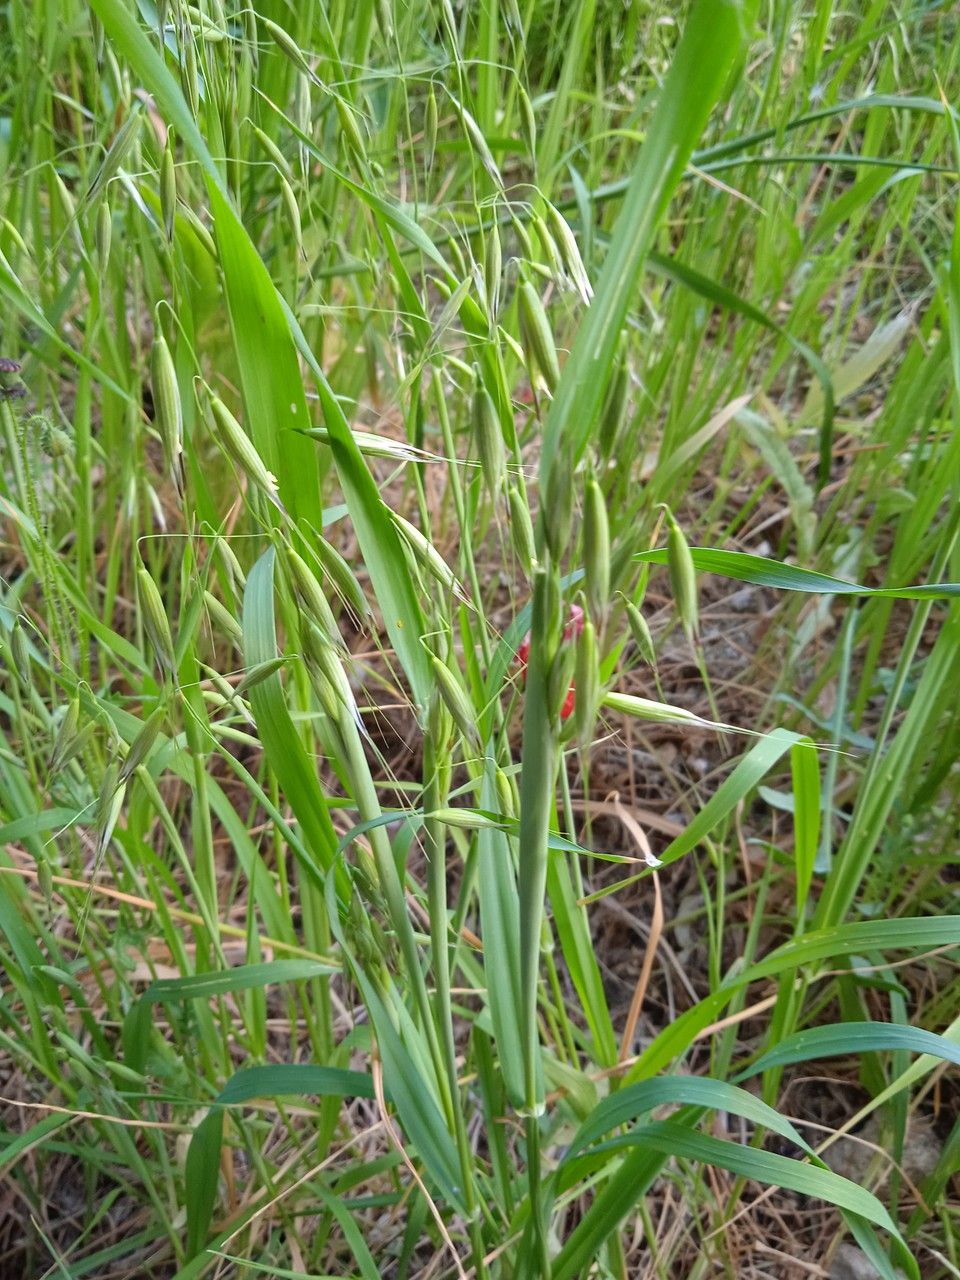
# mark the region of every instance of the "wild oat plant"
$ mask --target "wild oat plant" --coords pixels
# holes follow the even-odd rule
[[[0,431],[0,835],[0,1275],[7,1277],[361,1277],[365,1280],[958,1276],[958,898],[960,242],[956,235],[960,22],[954,5],[924,2],[545,0],[260,0],[11,0],[0,9]]]

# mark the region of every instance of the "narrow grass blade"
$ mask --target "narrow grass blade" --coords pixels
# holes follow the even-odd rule
[[[757,585],[791,591],[837,595],[851,595],[912,600],[943,599],[960,596],[960,583],[921,584],[916,586],[871,588],[828,575],[751,554],[702,548],[690,548],[697,570]],[[637,561],[662,565],[667,563],[666,548],[636,554]]]
[[[658,225],[713,107],[721,96],[730,70],[745,41],[753,13],[753,4],[709,3],[702,0],[691,8],[642,148],[635,165],[593,299],[577,335],[544,427],[540,477],[549,477],[562,442],[568,439],[574,463],[579,459],[601,412],[606,388],[616,363],[617,345],[626,314],[635,297],[638,278]]]
[[[264,749],[288,802],[299,820],[307,846],[316,861],[304,869],[319,882],[317,868],[331,865],[337,842],[325,799],[314,766],[308,757],[288,711],[279,674],[275,672],[249,690],[250,703]],[[276,552],[270,547],[258,560],[248,576],[245,590],[242,621],[245,665],[253,667],[277,658],[273,576]]]

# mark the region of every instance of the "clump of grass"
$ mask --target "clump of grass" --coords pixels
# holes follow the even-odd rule
[[[7,183],[0,214],[3,559],[0,762],[3,1168],[33,1227],[3,1255],[24,1274],[467,1276],[700,1275],[755,1248],[807,1266],[849,1233],[881,1275],[955,1275],[952,1129],[919,1190],[899,1171],[908,1130],[956,1061],[955,904],[940,875],[953,856],[958,718],[949,694],[957,650],[958,248],[951,227],[957,168],[955,20],[941,9],[872,7],[860,23],[830,7],[693,4],[683,15],[641,7],[295,5],[64,3],[4,14],[8,93],[0,117]],[[786,1101],[793,1067],[816,1059],[861,1092],[832,1130],[881,1116],[893,1167],[863,1186],[837,1173]],[[619,975],[604,913],[648,931],[643,961]],[[774,1236],[750,1203],[757,1183],[793,1218],[794,1237]],[[768,630],[727,644],[737,596]],[[81,1218],[59,1220],[62,1169]],[[628,761],[615,788],[612,749]]]

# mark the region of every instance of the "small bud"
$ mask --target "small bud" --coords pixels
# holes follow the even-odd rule
[[[499,805],[501,814],[508,819],[515,817],[516,813],[516,800],[514,786],[509,777],[500,767],[496,767],[495,774],[495,779]]]
[[[255,136],[278,169],[281,175],[289,181],[293,178],[293,173],[288,161],[274,141],[258,126],[254,125],[253,129]]]
[[[558,250],[565,272],[575,287],[585,305],[589,305],[593,292],[576,240],[568,223],[554,206],[547,201],[546,208],[547,222]]]
[[[474,427],[483,478],[492,500],[496,502],[503,486],[505,474],[505,459],[503,437],[498,414],[490,394],[480,380],[478,370],[476,391],[474,395],[473,412]]]
[[[515,552],[525,573],[529,576],[536,557],[536,552],[533,528],[528,506],[518,488],[511,484],[508,490],[511,535]]]
[[[112,762],[107,767],[103,777],[96,807],[96,827],[98,834],[97,855],[102,856],[108,846],[121,809],[127,786],[120,782],[117,764]]]
[[[478,749],[481,744],[476,722],[476,713],[460,681],[446,665],[434,655],[430,655],[436,682],[436,687],[446,706],[466,741]]]
[[[68,704],[56,734],[50,761],[50,770],[53,774],[61,768],[64,760],[68,755],[78,734],[79,720],[79,698],[75,697]]]
[[[173,239],[177,200],[177,192],[173,130],[169,129],[167,134],[166,143],[161,160],[160,181],[160,193],[161,213],[164,229],[168,242]]]
[[[498,225],[495,221],[485,243],[484,266],[484,287],[488,310],[491,318],[495,317],[499,307],[499,303],[502,271],[502,248]]]
[[[484,814],[470,810],[451,807],[436,809],[431,816],[436,820],[453,827],[467,830],[500,829],[501,825],[498,821]]]
[[[288,664],[290,658],[286,655],[281,655],[274,658],[265,660],[249,668],[237,685],[234,691],[238,698],[251,689],[259,685]]]
[[[329,576],[344,601],[358,619],[362,619],[370,613],[370,606],[358,581],[350,566],[337,549],[321,537],[317,543],[317,552],[324,570]]]
[[[540,296],[529,281],[523,281],[518,292],[518,302],[521,336],[527,362],[532,377],[534,368],[539,372],[550,392],[555,390],[560,378],[560,369],[552,332]]]
[[[294,590],[299,599],[304,610],[310,620],[320,626],[330,638],[339,638],[339,630],[325,594],[311,568],[293,549],[288,547],[286,551],[287,564],[292,578]]]
[[[36,861],[37,882],[48,908],[52,903],[54,884],[52,871],[47,853],[42,852]]]
[[[453,724],[452,717],[437,686],[435,684],[429,700],[427,725],[433,751],[436,756],[448,753]]]
[[[188,222],[197,239],[212,260],[218,261],[218,251],[214,240],[209,231],[196,214],[188,205],[182,203],[177,213]]]
[[[453,102],[461,121],[469,143],[479,159],[481,164],[494,184],[501,190],[503,189],[503,180],[483,132],[470,112],[454,98]]]
[[[218,554],[222,565],[233,591],[237,595],[241,595],[245,587],[246,578],[241,565],[227,538],[219,538],[216,545]]]
[[[582,744],[588,743],[591,738],[600,698],[599,659],[595,627],[589,618],[585,618],[576,649],[575,674],[576,696],[575,710],[577,731]]]
[[[392,518],[408,545],[416,561],[439,582],[461,600],[466,600],[465,593],[453,572],[431,542],[424,536],[422,532],[396,512],[391,512]]]
[[[279,506],[276,479],[268,470],[252,442],[225,404],[214,393],[209,392],[210,406],[218,433],[218,440],[237,466],[257,488],[261,489],[274,504]]]
[[[560,645],[550,665],[547,682],[548,707],[554,717],[566,718],[573,709],[573,703],[570,697],[575,670],[576,658],[576,647],[568,642]]]
[[[698,596],[695,566],[685,536],[669,509],[665,509],[668,522],[668,569],[672,592],[684,631],[689,642],[693,643],[698,635],[699,625]]]
[[[532,103],[525,89],[521,84],[518,88],[518,99],[520,110],[522,127],[531,159],[536,160],[536,151],[537,133],[535,115]]]
[[[291,62],[297,69],[309,76],[312,75],[308,62],[294,39],[283,27],[269,19],[261,16],[260,21],[280,50]]]
[[[226,608],[223,603],[206,589],[203,593],[204,602],[211,624],[211,629],[227,638],[238,647],[242,646],[243,635],[241,625]]]
[[[101,276],[105,274],[109,264],[112,234],[112,214],[108,201],[104,199],[100,202],[97,212],[95,235],[95,245],[98,265]]]
[[[358,160],[366,159],[366,146],[356,114],[350,104],[340,97],[335,98],[337,113],[342,131],[348,148]]]
[[[632,602],[627,602],[626,609],[628,622],[635,645],[642,660],[652,667],[656,667],[656,653],[652,637],[648,625],[639,608]]]
[[[590,611],[595,618],[601,618],[606,608],[609,595],[610,577],[610,546],[607,510],[601,489],[595,478],[591,476],[587,482],[585,490],[583,532],[584,563],[587,597]]]
[[[160,436],[167,471],[179,492],[183,493],[183,474],[182,451],[183,427],[182,404],[173,360],[165,339],[158,325],[151,351],[151,383],[156,425]]]
[[[11,654],[14,670],[19,681],[25,687],[29,686],[31,674],[31,664],[29,647],[22,624],[19,619],[15,619],[11,629],[9,639]]]
[[[334,640],[313,623],[308,622],[301,629],[305,663],[326,714],[344,731],[349,727],[349,722],[362,733],[366,733],[355,698]],[[339,641],[339,634],[335,629],[331,635]]]
[[[118,784],[125,784],[140,765],[146,762],[155,744],[167,712],[163,706],[158,706],[144,723],[132,742],[118,773]]]
[[[534,230],[541,245],[544,257],[549,268],[551,277],[555,280],[562,282],[562,267],[560,255],[557,247],[545,221],[539,214],[534,214],[531,220]]]
[[[436,96],[434,86],[431,82],[428,92],[425,115],[424,138],[426,155],[425,166],[428,171],[432,169],[435,155],[438,130],[438,112]]]
[[[293,189],[285,176],[281,173],[279,177],[279,181],[282,197],[291,229],[293,243],[299,257],[304,258],[302,234],[302,227],[300,211]]]
[[[154,650],[155,656],[161,668],[169,675],[173,675],[175,671],[175,651],[169,623],[158,587],[146,567],[141,565],[137,571],[138,592],[143,615],[144,628]]]
[[[52,169],[54,183],[64,220],[75,233],[76,229],[76,206],[72,195],[57,170]]]

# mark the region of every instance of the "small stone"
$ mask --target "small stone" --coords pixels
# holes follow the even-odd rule
[[[881,1274],[862,1250],[848,1243],[843,1243],[838,1250],[829,1273],[830,1280],[882,1280]],[[904,1274],[898,1270],[897,1275]]]
[[[756,593],[755,589],[750,587],[743,587],[732,594],[727,601],[728,607],[735,612],[746,612],[751,610],[755,607]]]

